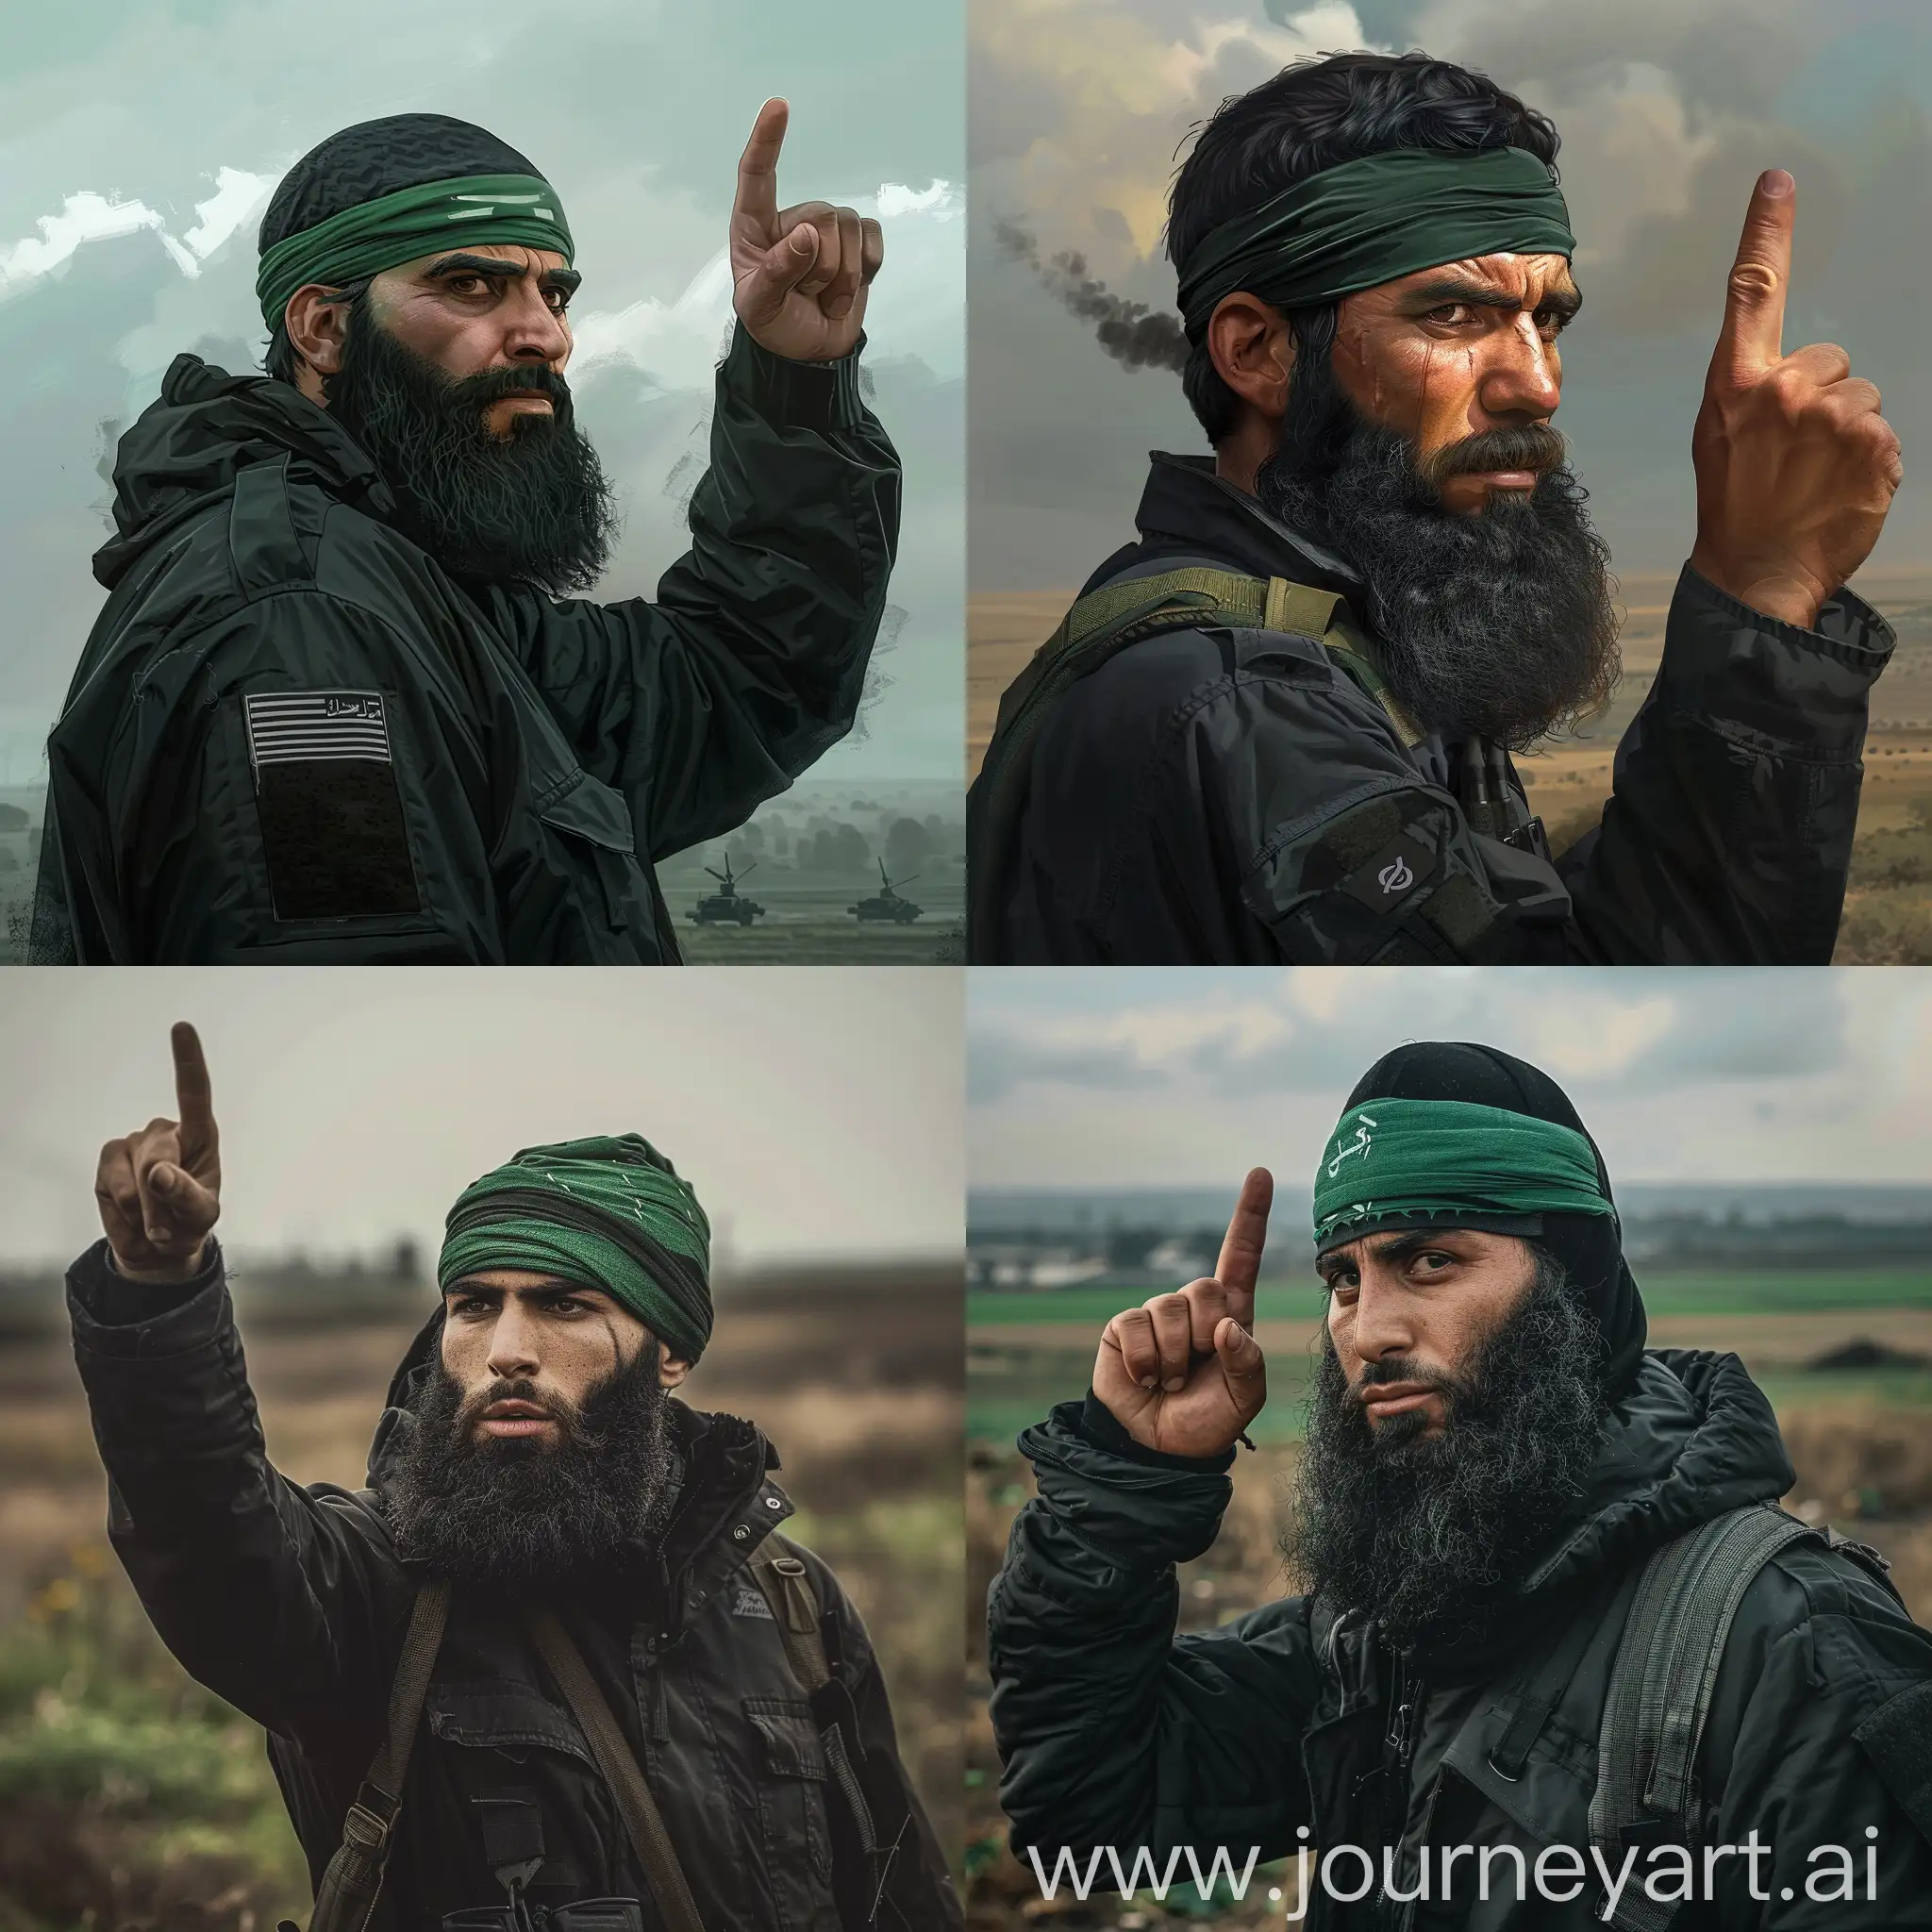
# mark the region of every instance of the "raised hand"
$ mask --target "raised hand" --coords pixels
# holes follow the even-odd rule
[[[171,1029],[178,1119],[153,1119],[145,1128],[102,1146],[94,1193],[117,1270],[130,1278],[161,1281],[186,1280],[204,1265],[207,1238],[219,1215],[220,1163],[218,1133],[212,1110],[209,1074],[194,1026],[179,1022]]]
[[[1103,1333],[1093,1373],[1093,1391],[1139,1443],[1164,1453],[1201,1458],[1222,1454],[1237,1441],[1266,1401],[1265,1361],[1252,1330],[1256,1279],[1264,1247],[1274,1183],[1267,1170],[1257,1168],[1246,1176],[1213,1275],[1114,1316]]]
[[[1785,355],[1781,346],[1795,212],[1795,183],[1783,170],[1770,170],[1756,184],[1729,282],[1725,312],[1691,441],[1697,485],[1698,536],[1690,562],[1710,581],[1757,611],[1811,628],[1824,601],[1840,588],[1873,549],[1903,475],[1899,439],[1881,415],[1879,390],[1868,380],[1851,377],[1848,353],[1835,344],[1811,345]]]
[[[851,209],[815,201],[778,209],[775,169],[789,120],[789,105],[775,98],[761,107],[740,164],[728,241],[736,312],[752,337],[773,354],[796,360],[834,360],[850,353],[859,340],[870,285],[883,262],[881,224]]]

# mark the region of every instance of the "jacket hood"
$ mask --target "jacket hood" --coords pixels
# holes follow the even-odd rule
[[[1565,1592],[1647,1555],[1651,1550],[1733,1508],[1781,1498],[1796,1481],[1770,1402],[1734,1354],[1669,1349],[1646,1351],[1631,1391],[1612,1408],[1577,1522],[1524,1580],[1525,1593]]]
[[[110,590],[144,552],[192,516],[228,494],[240,471],[253,464],[286,459],[300,478],[383,517],[394,507],[374,463],[343,428],[290,384],[262,376],[234,376],[191,354],[177,356],[163,377],[160,395],[120,439],[113,474],[116,536],[93,555],[93,575]]]
[[[769,1475],[782,1466],[777,1450],[754,1423],[724,1413],[699,1410],[673,1398],[672,1427],[681,1467],[679,1493],[661,1549],[641,1550],[654,1569],[661,1557],[666,1595],[676,1601],[684,1594],[677,1587],[691,1571],[713,1568],[720,1558],[736,1564],[749,1548],[720,1549],[727,1538],[741,1544],[735,1533],[753,1497],[767,1499],[757,1516],[759,1533],[775,1528],[792,1513],[791,1504]],[[373,1437],[367,1465],[367,1486],[379,1495],[411,1419],[407,1411],[431,1370],[440,1343],[445,1310],[439,1305],[415,1335],[396,1367]]]

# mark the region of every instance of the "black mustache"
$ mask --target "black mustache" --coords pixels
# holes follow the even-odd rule
[[[569,384],[561,374],[539,363],[489,369],[451,382],[450,400],[458,407],[483,408],[509,397],[528,393],[542,394],[551,400],[560,414],[573,405]]]
[[[1481,432],[1450,444],[1420,459],[1416,468],[1424,481],[1435,487],[1458,475],[1521,470],[1541,474],[1558,467],[1566,456],[1564,436],[1547,425],[1528,425]]]

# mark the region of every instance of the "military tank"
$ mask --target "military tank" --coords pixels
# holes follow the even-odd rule
[[[721,884],[719,891],[699,900],[690,915],[693,923],[702,925],[735,923],[742,926],[750,926],[755,919],[764,915],[765,909],[761,905],[741,894],[737,887],[756,867],[756,860],[741,874],[734,875],[728,855],[722,873],[707,866],[705,870]]]
[[[923,908],[901,896],[895,889],[919,875],[912,874],[894,882],[888,877],[884,862],[879,860],[881,890],[878,894],[863,899],[847,909],[862,923],[874,922],[910,923],[922,916]]]

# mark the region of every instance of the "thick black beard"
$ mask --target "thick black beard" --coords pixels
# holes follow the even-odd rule
[[[1589,521],[1585,491],[1561,458],[1562,439],[1545,425],[1471,436],[1421,463],[1411,439],[1368,423],[1341,391],[1324,359],[1298,374],[1278,450],[1257,475],[1257,495],[1269,513],[1341,554],[1364,578],[1382,670],[1396,699],[1422,725],[1452,741],[1477,735],[1519,751],[1602,708],[1622,670],[1607,547]],[[1452,475],[1525,467],[1541,472],[1532,492],[1501,494],[1474,515],[1445,512],[1439,486]]]
[[[1312,1384],[1305,1442],[1295,1474],[1293,1516],[1282,1547],[1308,1587],[1341,1607],[1368,1612],[1394,1645],[1449,1651],[1481,1635],[1574,1510],[1600,1446],[1605,1411],[1599,1377],[1602,1341],[1595,1321],[1564,1283],[1561,1266],[1541,1254],[1529,1297],[1491,1337],[1463,1376],[1444,1379],[1400,1359],[1372,1364],[1369,1381],[1424,1381],[1444,1391],[1449,1413],[1441,1434],[1425,1438],[1426,1418],[1415,1410],[1372,1425],[1325,1338]]]
[[[452,1580],[508,1589],[582,1581],[628,1566],[661,1532],[676,1495],[679,1461],[671,1433],[671,1396],[658,1379],[660,1345],[651,1341],[636,1361],[594,1386],[579,1408],[567,1409],[525,1381],[498,1380],[465,1403],[460,1387],[437,1359],[413,1402],[392,1464],[385,1471],[381,1505],[399,1555]],[[560,1439],[553,1449],[530,1439],[475,1439],[472,1427],[481,1409],[494,1401],[540,1400],[558,1421]]]
[[[395,525],[459,581],[473,586],[526,582],[558,595],[592,589],[605,569],[619,523],[609,483],[591,444],[577,429],[565,378],[541,364],[519,364],[456,379],[402,343],[376,321],[362,295],[349,313],[341,369],[324,383],[327,407],[374,460],[397,502]],[[521,391],[538,391],[552,399],[553,415],[515,413],[504,437],[491,434],[483,418],[489,405]]]

